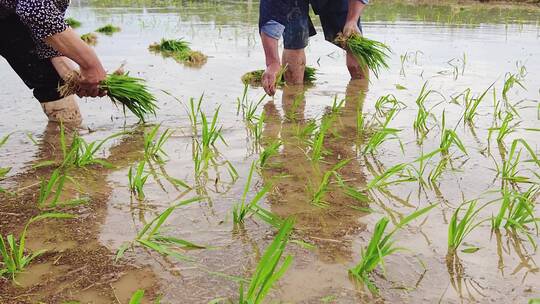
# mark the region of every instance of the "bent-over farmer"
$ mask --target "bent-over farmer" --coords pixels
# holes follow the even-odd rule
[[[66,24],[64,17],[70,0],[0,0],[0,56],[4,57],[28,88],[32,90],[35,97],[41,104],[46,115],[51,121],[80,122],[81,117],[75,96],[61,97],[57,89],[63,78],[73,70],[71,59],[79,65],[81,78],[79,96],[86,96],[93,97],[106,95],[98,87],[100,81],[105,78],[106,73],[100,61],[93,50]]]
[[[310,3],[315,13],[319,16],[326,40],[333,42],[340,32],[346,37],[354,33],[361,33],[360,17],[368,0],[261,0],[260,7],[259,29],[266,59],[266,70],[263,75],[262,84],[267,94],[275,95],[275,79],[282,65],[286,65],[285,80],[290,84],[299,84],[303,83],[304,72],[306,61],[304,49],[308,44],[309,37],[316,34],[315,30],[309,15]],[[359,79],[364,77],[362,68],[352,54],[347,51],[346,63],[352,79]],[[281,64],[278,49],[278,41],[283,36],[284,46],[283,61]]]

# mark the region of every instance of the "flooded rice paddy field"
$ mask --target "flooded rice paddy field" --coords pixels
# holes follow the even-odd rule
[[[233,206],[241,200],[251,166],[272,143],[282,143],[264,167],[256,169],[247,196],[251,200],[265,185],[271,187],[259,205],[279,216],[296,218],[294,241],[286,249],[295,261],[269,294],[268,301],[287,303],[484,303],[523,303],[540,296],[539,256],[534,244],[540,240],[533,222],[524,230],[492,229],[491,217],[499,213],[502,187],[523,193],[540,182],[538,158],[540,141],[540,10],[521,6],[433,5],[375,2],[366,9],[363,35],[387,43],[392,49],[390,68],[377,79],[349,81],[344,54],[317,34],[307,49],[308,65],[318,68],[316,85],[308,88],[287,86],[273,98],[263,96],[262,88],[248,88],[246,101],[260,101],[255,114],[266,117],[260,128],[251,126],[237,110],[237,99],[243,96],[244,87],[239,78],[246,72],[265,67],[256,25],[259,3],[248,1],[153,2],[73,1],[69,14],[82,22],[81,35],[107,23],[120,26],[122,31],[111,36],[99,35],[95,48],[109,71],[124,63],[131,74],[146,79],[158,98],[159,114],[142,127],[131,113],[126,117],[106,99],[80,101],[85,123],[77,132],[89,143],[119,132],[127,133],[109,140],[97,155],[114,165],[110,168],[95,166],[72,170],[59,200],[83,198],[89,202],[80,206],[63,206],[56,209],[78,215],[76,219],[42,221],[29,226],[27,246],[30,250],[49,250],[16,277],[19,286],[6,279],[0,281],[1,303],[127,303],[133,291],[144,288],[147,303],[159,298],[164,303],[207,303],[215,298],[238,299],[239,278],[249,278],[277,229],[256,217],[247,219],[242,229],[233,225]],[[0,203],[0,233],[20,233],[27,220],[40,212],[37,206],[40,179],[52,175],[51,167],[32,168],[39,162],[63,159],[58,126],[49,123],[20,80],[2,60],[0,74],[3,84],[0,135],[12,134],[0,154],[0,167],[13,167],[1,184],[7,191]],[[371,276],[380,293],[376,296],[349,277],[347,270],[357,264],[373,233],[376,222],[386,215],[394,227],[405,216],[432,203],[438,206],[393,236],[397,246],[408,249],[389,255]],[[165,257],[140,245],[131,247],[119,261],[114,261],[117,250],[136,236],[143,226],[173,203],[201,195],[203,200],[175,209],[162,228],[169,235],[208,247],[180,252],[190,260]],[[216,162],[195,179],[194,139],[200,140],[201,125],[195,135],[188,115],[189,99],[202,96],[201,111],[211,117],[220,106],[218,123],[226,144],[218,140]],[[167,154],[163,162],[147,161],[146,171],[150,172],[142,200],[130,193],[127,171],[144,159],[144,134],[157,124],[174,132],[162,148]],[[149,45],[162,39],[184,37],[193,47],[209,56],[207,63],[197,69],[148,52]],[[489,202],[473,221],[481,223],[466,237],[455,255],[448,255],[448,226],[454,213],[462,203],[477,200],[477,209]],[[316,206],[311,201],[326,172],[346,158],[349,162],[337,172],[348,186],[368,194],[365,202],[347,196],[333,174],[323,198],[326,206]],[[322,159],[314,162],[309,127],[329,122],[324,138]],[[366,150],[389,116],[387,128],[398,129],[371,152]],[[438,151],[444,130],[454,130],[458,138],[445,154]],[[397,164],[404,164],[400,172],[373,186],[376,178]],[[426,108],[425,130],[415,131],[419,108]],[[470,121],[462,118],[486,91]],[[416,103],[424,85],[430,91],[424,102]],[[436,169],[447,159],[439,177],[430,180]],[[497,140],[503,125],[509,125],[509,134]],[[390,95],[388,103],[376,105],[380,97]],[[538,203],[538,195],[530,196],[531,207]],[[345,100],[341,107],[332,107],[334,100]],[[183,187],[177,180],[185,182],[191,189]],[[239,175],[231,173],[229,163]],[[364,120],[359,129],[359,114]]]

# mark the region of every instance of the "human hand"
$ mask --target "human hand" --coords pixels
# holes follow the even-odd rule
[[[354,34],[362,35],[357,22],[355,21],[349,21],[347,22],[346,22],[344,27],[343,30],[343,36],[347,38]]]
[[[265,91],[269,96],[274,96],[276,91],[276,79],[281,67],[278,63],[274,63],[274,64],[269,65],[266,69],[262,77],[262,84]]]
[[[88,68],[83,68],[81,67],[80,71],[79,86],[79,90],[77,94],[80,97],[88,96],[89,97],[102,97],[106,95],[106,91],[102,90],[99,86],[101,81],[106,78],[106,73],[104,69],[100,63]]]

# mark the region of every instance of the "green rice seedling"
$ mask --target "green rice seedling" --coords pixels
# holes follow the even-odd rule
[[[509,73],[508,72],[505,76],[505,81],[503,86],[502,95],[504,100],[508,102],[508,94],[511,89],[517,84],[519,86],[523,89],[526,90],[524,86],[521,82],[520,77],[515,74]]]
[[[252,86],[257,87],[262,85],[262,77],[265,71],[263,70],[256,70],[244,74],[241,78],[243,84]],[[304,72],[304,85],[313,85],[316,80],[317,69],[313,67],[306,66]],[[277,79],[277,85],[282,86],[286,83],[282,75]]]
[[[205,114],[200,111],[197,116],[199,116],[201,123],[201,131],[200,138],[196,139],[195,142],[193,155],[193,159],[195,163],[195,171],[198,176],[207,169],[210,163],[214,163],[219,154],[215,146],[217,140],[220,139],[225,145],[226,143],[221,134],[221,127],[218,128],[217,124],[220,108],[219,106],[214,112],[211,122],[208,120]]]
[[[262,152],[260,155],[258,163],[260,168],[265,168],[267,164],[269,159],[273,156],[279,153],[279,150],[282,145],[282,141],[278,140],[276,140],[268,145]]]
[[[164,56],[173,58],[177,61],[191,65],[199,66],[206,63],[208,57],[199,51],[192,50],[189,43],[181,38],[182,39],[173,39],[169,40],[163,39],[158,43],[155,43],[149,46],[150,51],[159,52]]]
[[[74,215],[63,213],[44,213],[30,219],[24,227],[21,234],[18,239],[12,234],[7,235],[5,238],[0,235],[0,253],[2,257],[2,263],[0,263],[0,276],[9,276],[14,282],[16,274],[23,272],[28,265],[36,258],[44,253],[46,250],[41,250],[28,254],[24,252],[27,251],[26,244],[26,236],[29,225],[38,221],[54,218],[57,219],[67,219],[74,218]]]
[[[404,182],[410,182],[415,180],[409,177],[401,178],[392,180],[391,178],[396,176],[401,177],[404,170],[410,164],[406,163],[402,163],[393,166],[382,173],[376,176],[371,180],[369,182],[366,186],[366,190],[379,189],[383,189],[390,185],[394,184],[398,184]]]
[[[66,18],[65,21],[67,25],[74,29],[77,28],[79,28],[82,24],[81,22],[74,18],[70,17],[68,18]]]
[[[431,182],[435,182],[442,174],[446,169],[449,162],[449,157],[446,155],[442,155],[442,156],[436,167],[432,169],[429,175],[429,179]]]
[[[266,99],[266,94],[256,102],[252,101],[247,102],[247,100],[242,104],[242,108],[243,118],[245,122],[253,124],[260,119],[260,115],[257,115],[257,110],[260,105],[264,100],[265,97]]]
[[[494,83],[493,83],[480,95],[477,97],[471,97],[470,90],[466,91],[465,95],[462,96],[464,96],[465,106],[463,117],[464,122],[470,123],[474,123],[473,122],[478,113],[478,108],[480,104],[483,100],[487,94],[489,90],[493,87]]]
[[[323,145],[327,133],[333,122],[333,119],[330,117],[324,117],[321,121],[321,123],[310,144],[311,154],[311,160],[315,162],[321,160],[325,153]]]
[[[201,106],[204,95],[204,94],[199,97],[197,103],[194,98],[190,98],[189,104],[189,108],[187,110],[191,125],[194,136],[198,136],[198,124],[200,123],[199,119],[201,112]]]
[[[334,175],[339,186],[345,195],[346,195],[358,201],[363,203],[367,202],[369,198],[368,197],[364,192],[365,191],[360,191],[346,184],[339,173],[335,172]],[[362,208],[363,207],[350,206],[354,209]]]
[[[345,48],[351,51],[354,56],[358,61],[362,68],[367,72],[368,69],[372,71],[378,79],[381,69],[388,69],[389,67],[387,61],[389,58],[390,48],[383,43],[366,38],[358,34],[354,34],[348,37],[345,37],[341,35],[335,41]]]
[[[315,120],[308,120],[305,125],[299,124],[294,124],[295,129],[294,130],[295,137],[304,142],[308,142],[311,137],[315,134],[318,128],[317,124]]]
[[[145,160],[138,163],[136,169],[130,166],[128,173],[128,179],[130,191],[135,194],[136,194],[138,199],[142,200],[145,196],[143,188],[150,174],[144,174],[145,164]]]
[[[444,156],[448,154],[451,146],[454,145],[462,152],[467,155],[467,151],[463,143],[455,131],[455,130],[446,129],[446,124],[445,111],[443,111],[442,118],[442,134],[440,144],[439,146],[441,154]]]
[[[262,140],[263,132],[264,130],[265,114],[263,111],[255,124],[250,124],[249,127],[250,132],[254,139],[254,145],[256,146],[255,150],[257,151],[259,150],[259,146]]]
[[[95,46],[97,43],[97,39],[98,39],[96,34],[92,33],[87,33],[80,36],[81,40],[82,40],[86,43],[91,46]]]
[[[244,106],[247,102],[248,98],[248,90],[249,86],[248,84],[244,84],[244,88],[243,90],[242,97],[237,97],[237,111],[236,113],[237,117],[240,113],[240,110],[243,109],[243,104]]]
[[[121,30],[120,27],[119,27],[109,24],[106,25],[101,27],[95,30],[95,31],[109,36]]]
[[[190,260],[190,258],[178,252],[177,249],[201,249],[206,247],[188,241],[174,237],[163,235],[160,230],[161,227],[172,213],[178,208],[201,200],[200,196],[194,198],[188,199],[175,204],[169,207],[145,225],[138,233],[133,241],[125,243],[119,248],[116,254],[116,259],[117,261],[123,257],[129,248],[137,245],[142,246],[155,251],[164,256],[170,256],[182,260]]]
[[[519,175],[520,173],[519,167],[522,149],[518,149],[518,144],[521,144],[529,153],[532,158],[532,162],[537,165],[538,168],[540,168],[540,161],[535,152],[525,140],[521,139],[515,139],[512,143],[510,150],[506,159],[503,160],[502,167],[498,168],[498,172],[501,176],[503,180],[512,183],[529,183],[530,181],[528,177],[521,175]]]
[[[378,148],[378,147],[386,141],[392,139],[399,139],[398,133],[402,131],[400,129],[390,128],[388,126],[391,121],[394,117],[396,113],[397,109],[391,109],[387,114],[385,122],[382,125],[371,137],[366,144],[361,154],[374,153]]]
[[[517,125],[519,125],[519,121],[517,124],[511,125],[512,120],[513,122],[514,116],[512,113],[508,112],[507,113],[499,127],[491,128],[489,129],[489,133],[488,137],[491,138],[492,133],[496,131],[498,131],[497,140],[498,143],[503,143],[505,138],[510,134],[515,132],[516,130]]]
[[[392,109],[396,109],[400,110],[406,108],[406,105],[402,102],[400,102],[393,94],[389,94],[384,96],[379,97],[375,104],[375,108],[378,115],[385,116],[388,111]]]
[[[148,161],[152,159],[160,163],[163,161],[163,158],[168,156],[166,152],[163,150],[163,146],[167,141],[173,133],[173,131],[167,128],[158,138],[157,136],[160,126],[161,125],[157,125],[151,129],[150,132],[144,134],[144,145],[145,157]]]
[[[335,95],[333,102],[330,109],[330,113],[335,114],[339,114],[341,111],[344,105],[346,100],[344,99],[342,99],[338,101],[338,97],[339,96]]]
[[[418,218],[427,213],[437,206],[437,203],[424,208],[420,209],[405,217],[389,232],[385,234],[385,231],[389,223],[389,219],[386,217],[381,218],[376,224],[373,234],[367,246],[361,252],[361,258],[359,263],[354,267],[349,270],[349,274],[355,279],[365,284],[372,293],[377,293],[378,289],[374,282],[371,280],[370,275],[376,268],[379,264],[384,269],[384,258],[396,252],[405,249],[394,246],[394,242],[392,238],[395,233],[410,222]]]
[[[461,205],[456,209],[451,218],[448,228],[448,254],[454,255],[467,236],[477,227],[486,220],[477,220],[479,213],[487,204],[486,204],[476,209],[477,201],[473,200],[465,203]],[[465,211],[461,218],[462,219],[458,219],[462,210]],[[466,209],[463,208],[467,205]]]
[[[322,179],[317,188],[313,193],[311,200],[311,204],[317,207],[322,208],[327,208],[330,204],[324,200],[327,192],[328,192],[331,181],[331,177],[336,175],[338,170],[344,167],[351,160],[345,159],[338,163],[328,171],[324,173]]]
[[[134,293],[130,299],[129,304],[141,304],[144,296],[144,290],[140,289]]]
[[[281,225],[282,220],[277,216],[270,212],[258,206],[259,201],[265,196],[270,189],[270,186],[265,186],[249,201],[247,201],[247,196],[250,190],[252,181],[253,174],[255,167],[256,163],[252,162],[246,183],[244,189],[240,203],[234,205],[233,210],[233,220],[235,224],[243,224],[246,218],[254,214],[271,225],[275,227]]]
[[[524,193],[514,190],[503,189],[501,205],[497,216],[492,216],[492,229],[500,229],[505,220],[504,227],[515,229],[526,234],[531,243],[535,246],[535,241],[530,235],[528,227],[529,224],[534,224],[537,234],[539,229],[538,224],[540,218],[535,218],[535,199],[540,191],[539,185],[533,185]]]
[[[296,121],[298,118],[298,114],[302,111],[298,111],[299,108],[305,100],[305,92],[304,90],[301,94],[297,94],[294,99],[290,107],[287,107],[284,112],[285,117],[290,121]]]
[[[428,83],[426,80],[415,102],[418,108],[417,114],[415,119],[413,123],[414,130],[418,133],[424,136],[424,135],[428,133],[430,129],[427,124],[428,119],[431,114],[431,110],[426,109],[425,103],[427,99],[431,94],[435,93],[435,90],[427,89]]]
[[[60,169],[55,169],[51,175],[48,181],[41,179],[41,184],[38,199],[38,205],[40,208],[44,207],[47,201],[53,192],[54,190],[54,196],[50,202],[49,201],[49,206],[53,208],[57,205],[60,196],[63,190],[64,184],[67,176],[65,173],[61,173]]]
[[[129,73],[119,74],[114,73],[107,75],[105,79],[100,84],[100,88],[106,91],[108,96],[115,105],[122,105],[124,112],[126,108],[128,109],[143,122],[145,121],[145,116],[151,114],[155,115],[157,107],[154,95],[150,93],[143,79],[129,76]],[[65,84],[59,87],[59,91],[62,96],[67,96],[75,94],[79,91],[79,78],[80,76],[78,72],[74,72],[65,80]]]
[[[290,218],[282,223],[276,236],[270,245],[266,248],[264,253],[258,263],[246,292],[241,283],[239,290],[239,297],[238,304],[259,304],[263,303],[268,293],[274,284],[282,277],[289,267],[293,260],[292,256],[288,255],[283,258],[284,252],[287,245],[294,226],[294,220]]]

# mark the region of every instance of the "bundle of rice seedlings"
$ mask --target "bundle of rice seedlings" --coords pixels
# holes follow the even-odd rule
[[[191,49],[188,42],[182,39],[174,39],[170,40],[162,39],[160,43],[155,43],[149,46],[149,50],[154,52],[158,52],[167,57],[172,57],[177,61],[191,65],[198,66],[203,65],[207,60],[207,56],[200,52]]]
[[[112,35],[112,34],[120,31],[121,30],[120,27],[114,26],[110,24],[106,25],[97,29],[96,28],[96,33],[97,32],[108,35]]]
[[[242,83],[257,87],[262,85],[262,77],[264,73],[264,70],[254,70],[256,71],[249,72],[245,74],[241,77]],[[304,73],[304,85],[313,85],[316,80],[316,75],[317,69],[313,67],[307,66],[306,65]],[[282,85],[286,84],[282,73],[277,81],[278,85],[282,86]]]
[[[145,122],[145,115],[150,114],[156,114],[157,107],[155,98],[148,90],[143,79],[132,77],[127,73],[114,73],[109,75],[100,83],[100,88],[107,91],[107,94],[116,105],[121,104],[125,114],[125,109],[127,108],[142,121]],[[68,76],[63,85],[59,87],[59,91],[62,96],[66,96],[76,94],[79,90],[79,73],[75,72]]]
[[[389,47],[383,43],[366,38],[358,34],[354,34],[346,38],[340,34],[336,39],[336,43],[340,44],[343,47],[351,51],[365,71],[368,69],[372,71],[377,78],[381,69],[383,68],[387,69],[389,67],[387,62],[386,62],[389,57],[388,53],[391,52]]]
[[[81,37],[80,38],[89,45],[93,46],[97,44],[97,35],[94,33],[88,33],[81,35]]]
[[[83,24],[81,22],[71,17],[70,18],[66,18],[65,21],[67,25],[74,29],[79,27]]]

